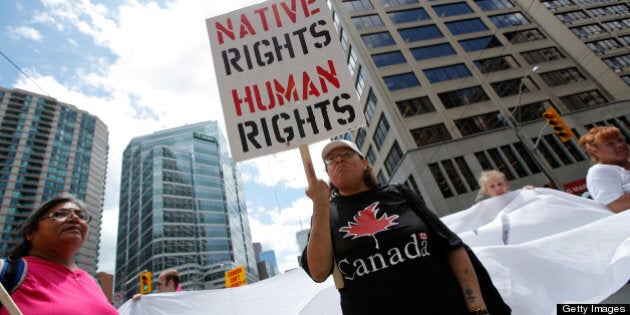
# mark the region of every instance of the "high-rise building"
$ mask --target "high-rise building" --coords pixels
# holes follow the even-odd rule
[[[72,105],[58,101],[54,98],[19,89],[10,89],[0,88],[0,196],[1,200],[0,219],[1,234],[0,241],[0,256],[5,257],[7,251],[17,244],[17,230],[24,220],[35,208],[55,195],[62,193],[70,193],[84,201],[93,220],[89,224],[89,233],[87,239],[76,255],[76,262],[79,267],[94,275],[96,274],[107,165],[108,143],[108,131],[106,126],[100,119]]]
[[[539,1],[535,0],[351,0],[347,1],[329,1],[335,26],[366,117],[366,126],[341,136],[355,142],[373,166],[380,183],[405,183],[421,196],[428,205],[442,215],[471,207],[478,189],[477,177],[485,168],[504,171],[515,189],[527,184],[555,187],[577,193],[585,189],[584,180],[589,161],[577,144],[577,137],[563,143],[541,116],[549,108],[555,108],[578,137],[595,125],[616,125],[630,137],[630,3],[626,1],[568,0]]]
[[[228,146],[216,122],[209,121],[161,131],[132,139],[124,151],[121,181],[115,281],[115,290],[128,298],[139,291],[138,275],[145,270],[151,271],[154,279],[165,269],[175,268],[181,274],[183,290],[199,290],[225,287],[225,271],[241,266],[245,267],[248,284],[258,281],[257,269],[243,190],[238,169],[228,153]]]

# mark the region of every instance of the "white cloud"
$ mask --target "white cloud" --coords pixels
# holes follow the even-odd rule
[[[296,234],[301,229],[310,228],[310,218],[312,211],[312,202],[306,197],[295,200],[288,208],[279,209],[251,209],[249,217],[253,241],[261,243],[264,250],[274,249],[277,258],[280,271],[281,272],[298,267],[297,256],[301,254],[297,245]],[[262,224],[259,219],[263,214],[271,217],[272,224]]]
[[[20,39],[24,38],[33,40],[38,41],[42,39],[42,35],[39,31],[32,27],[25,26],[21,26],[19,27],[10,27],[8,31],[9,31],[10,38],[11,37],[15,39]]]

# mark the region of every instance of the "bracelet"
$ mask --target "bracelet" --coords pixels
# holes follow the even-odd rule
[[[490,315],[490,314],[487,309],[477,309],[475,310],[470,312],[471,315]]]

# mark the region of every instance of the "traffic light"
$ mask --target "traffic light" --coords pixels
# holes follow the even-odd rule
[[[152,275],[150,271],[145,271],[140,274],[139,279],[139,286],[140,290],[139,290],[141,294],[146,294],[151,292],[152,290]]]
[[[556,135],[560,138],[562,142],[566,142],[575,137],[575,135],[570,128],[566,124],[555,109],[556,108],[550,107],[541,115],[546,119],[548,124],[552,127],[552,129]]]

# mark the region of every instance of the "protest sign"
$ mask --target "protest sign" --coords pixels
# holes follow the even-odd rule
[[[364,124],[364,118],[336,31],[333,25],[331,12],[325,0],[277,0],[264,2],[206,20],[216,77],[218,83],[231,153],[234,161],[240,161],[297,147],[332,137]]]

